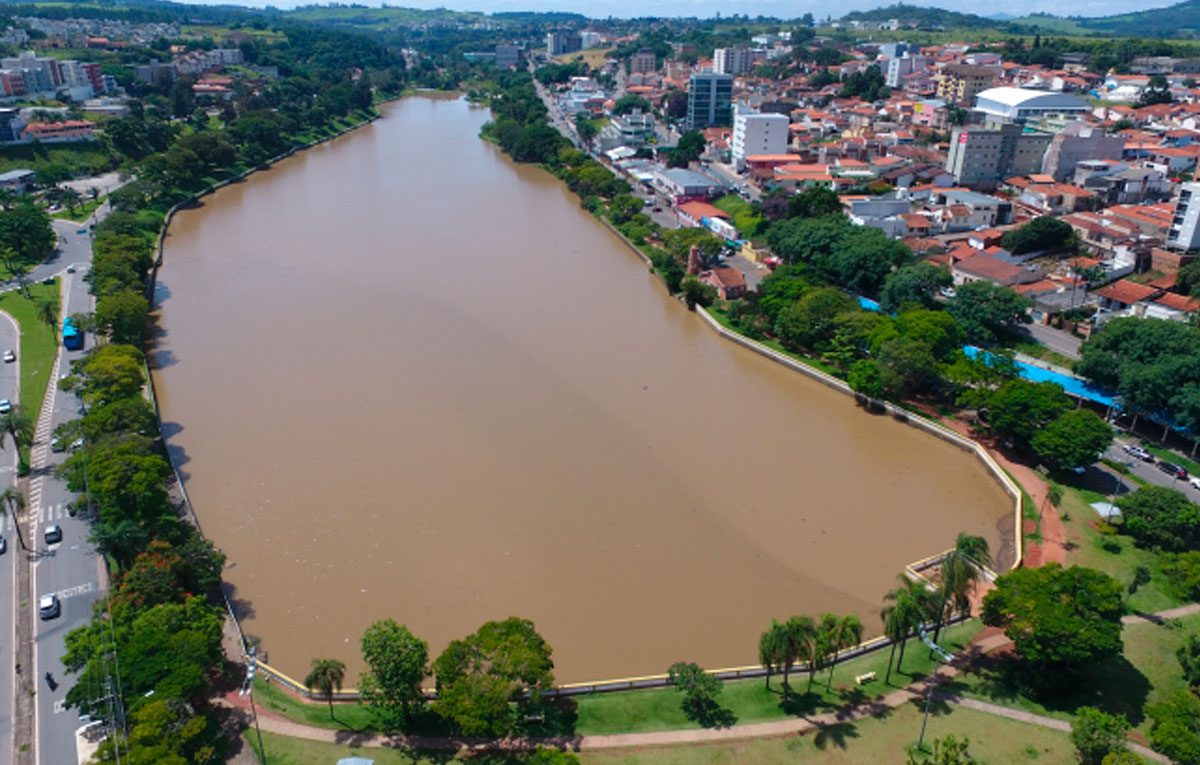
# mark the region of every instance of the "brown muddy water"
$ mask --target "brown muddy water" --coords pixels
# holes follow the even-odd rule
[[[552,646],[560,682],[660,673],[678,659],[713,667],[755,663],[759,635],[773,617],[853,611],[878,635],[880,599],[905,564],[949,547],[959,530],[1011,541],[1011,502],[973,456],[909,426],[865,413],[840,394],[721,339],[667,294],[642,263],[587,213],[556,179],[533,167],[517,166],[477,135],[489,114],[459,101],[416,97],[396,104],[377,122],[221,191],[174,219],[160,276],[160,339],[152,361],[166,432],[205,533],[229,555],[228,577],[247,632],[261,637],[272,666],[300,678],[315,657],[337,657],[349,665],[347,685],[358,684],[360,634],[375,620],[393,617],[430,642],[431,655],[488,620],[517,615],[532,619]]]

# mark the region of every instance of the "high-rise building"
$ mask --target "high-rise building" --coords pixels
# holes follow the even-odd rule
[[[740,172],[745,169],[745,157],[763,154],[785,154],[787,149],[789,134],[789,117],[782,114],[736,114],[734,117],[731,156],[736,170]]]
[[[585,30],[579,33],[582,49],[588,49],[596,47],[601,44],[603,37],[601,33],[589,30]]]
[[[733,79],[732,75],[717,73],[693,73],[690,78],[689,87],[687,121],[686,126],[688,130],[698,130],[708,127],[729,127],[732,122],[732,101]]]
[[[656,54],[651,48],[642,48],[630,56],[629,69],[630,73],[650,73],[656,71]]]
[[[886,63],[886,84],[891,88],[899,88],[903,86],[906,76],[915,72],[922,71],[928,67],[929,61],[926,57],[918,55],[906,55],[899,57],[889,58]]]
[[[752,68],[753,62],[750,49],[744,46],[735,46],[728,48],[718,48],[714,50],[714,72],[733,75],[743,74]]]
[[[1168,247],[1180,250],[1189,251],[1200,248],[1200,183],[1196,182],[1182,183],[1173,219],[1167,236],[1166,243]]]
[[[498,44],[495,48],[495,64],[498,68],[505,69],[515,66],[519,63],[520,59],[521,50],[518,46],[509,44]]]
[[[993,69],[987,67],[951,64],[942,68],[935,78],[937,82],[937,97],[948,103],[972,105],[979,93],[992,87],[995,74]]]
[[[556,30],[546,34],[546,39],[548,55],[552,57],[577,51],[582,48],[582,42],[579,34],[569,30]]]
[[[1044,155],[1053,136],[1047,133],[1027,132],[1021,125],[1012,123],[991,123],[957,128],[952,133],[946,168],[959,184],[989,189],[994,188],[1007,176],[1040,173]]]

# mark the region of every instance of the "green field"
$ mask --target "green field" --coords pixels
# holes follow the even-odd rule
[[[728,194],[713,202],[717,208],[733,216],[732,223],[744,237],[749,238],[756,236],[763,217],[754,213],[752,205],[736,194]]]
[[[76,176],[90,176],[100,174],[113,168],[113,162],[105,145],[101,141],[63,144],[12,145],[0,147],[0,173],[18,169],[29,169],[36,170],[51,165],[61,165]]]
[[[52,215],[53,218],[63,219],[81,222],[87,219],[106,199],[108,195],[102,195],[94,199],[86,199],[75,207],[74,212],[68,209],[64,209]]]
[[[26,298],[15,290],[0,295],[0,309],[13,317],[20,329],[20,346],[17,350],[20,367],[20,391],[18,404],[35,423],[43,401],[57,351],[57,330],[38,318],[36,306],[39,300],[50,299],[60,304],[59,282],[56,278],[52,284],[34,284],[29,287],[30,298]],[[28,449],[23,449],[21,461],[25,466],[29,464]]]
[[[920,733],[922,710],[915,702],[877,716],[829,727],[816,733],[745,740],[729,743],[580,751],[581,762],[591,765],[698,765],[702,763],[811,763],[815,765],[839,765],[904,762],[906,749],[915,744]],[[1077,762],[1074,749],[1065,733],[936,702],[928,723],[926,749],[931,739],[953,735],[970,739],[969,753],[982,765],[1033,763],[1040,765],[1064,765]],[[343,757],[360,756],[375,760],[376,765],[403,765],[459,761],[445,752],[427,755],[412,751],[315,742],[263,733],[263,744],[271,765],[325,765]],[[462,758],[473,763],[520,763],[524,757],[474,756]],[[243,733],[244,740],[257,752],[256,738],[252,730]]]

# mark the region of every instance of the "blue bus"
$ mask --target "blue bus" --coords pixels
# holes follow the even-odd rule
[[[84,339],[83,334],[75,328],[71,319],[67,318],[63,321],[62,337],[63,347],[68,350],[78,350],[83,348]]]

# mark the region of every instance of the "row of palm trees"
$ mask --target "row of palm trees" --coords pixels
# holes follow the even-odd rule
[[[923,626],[933,626],[935,643],[940,639],[943,628],[955,614],[969,610],[971,593],[992,561],[985,538],[959,533],[955,546],[941,562],[938,587],[915,580],[904,574],[899,575],[900,587],[887,593],[881,614],[885,634],[892,642],[885,682],[889,682],[893,663],[900,672],[907,642]],[[817,672],[828,667],[827,690],[831,687],[835,665],[841,652],[861,643],[863,626],[857,617],[825,614],[816,620],[809,616],[794,616],[785,622],[773,621],[769,629],[760,636],[759,661],[767,670],[766,682],[769,689],[771,675],[782,672],[784,699],[789,695],[789,672],[794,664],[803,663],[809,675],[808,690],[812,687]],[[897,645],[901,654],[895,663]]]

